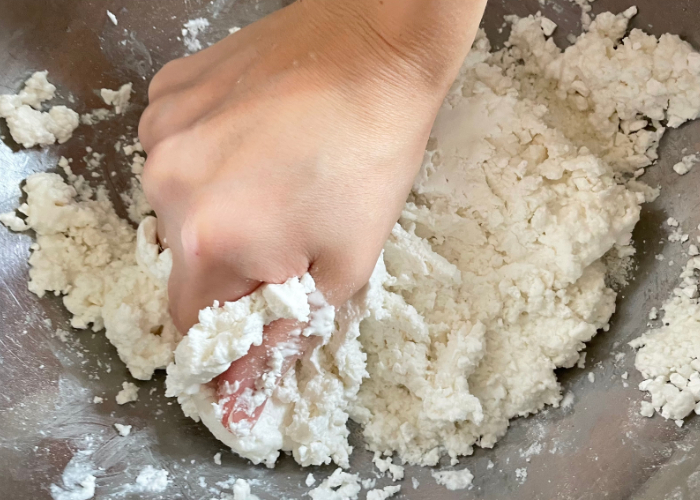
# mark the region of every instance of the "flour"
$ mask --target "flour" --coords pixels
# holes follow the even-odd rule
[[[114,111],[117,115],[122,114],[127,110],[132,91],[133,83],[125,83],[117,91],[104,88],[100,90],[100,94],[104,102],[108,105],[113,105]]]
[[[52,144],[56,142],[63,143],[68,140],[79,123],[79,114],[65,106],[54,106],[46,112],[41,111],[43,102],[54,99],[56,87],[47,81],[47,71],[35,72],[25,83],[23,88],[18,95],[0,95],[0,117],[5,119],[10,130],[10,134],[15,141],[26,148],[30,148],[36,145],[42,146]]]
[[[460,490],[471,486],[474,476],[467,468],[457,471],[432,471],[431,473],[436,482],[444,486],[449,490]]]
[[[555,29],[540,16],[514,20],[508,48],[494,53],[481,32],[436,120],[422,167],[400,219],[393,229],[367,287],[334,315],[318,295],[311,276],[296,277],[282,285],[269,285],[236,302],[215,305],[200,312],[199,322],[182,341],[167,313],[167,282],[171,265],[170,251],[158,252],[154,217],[143,218],[137,232],[117,217],[102,188],[93,192],[70,173],[68,186],[57,174],[35,174],[26,181],[27,202],[16,215],[3,217],[11,226],[33,228],[38,236],[31,259],[30,290],[40,296],[48,291],[63,295],[75,328],[103,328],[134,377],[144,379],[168,365],[168,396],[177,396],[185,414],[203,421],[217,438],[253,462],[273,466],[281,451],[289,451],[302,466],[328,464],[349,465],[348,417],[361,424],[366,443],[380,467],[398,467],[380,456],[393,454],[404,464],[436,465],[445,454],[453,460],[473,452],[473,446],[492,447],[508,428],[510,419],[538,412],[546,406],[572,405],[574,396],[563,399],[554,369],[577,365],[587,342],[607,324],[615,308],[615,292],[607,285],[604,258],[612,253],[628,258],[634,251],[629,242],[642,205],[659,194],[638,180],[639,172],[658,160],[658,144],[664,132],[700,115],[700,56],[676,36],[653,37],[635,29],[623,40],[633,8],[619,15],[600,14],[573,46],[562,52],[545,34]],[[250,412],[270,397],[256,426],[224,426],[215,390],[207,384],[262,340],[263,325],[282,317],[311,322],[298,335],[319,335],[322,345],[308,354],[274,386],[284,353],[278,352],[265,378],[241,400]],[[649,404],[677,420],[696,403],[694,348],[683,347],[672,364],[653,353],[655,335],[645,337],[636,363],[651,381],[647,388],[663,396]],[[338,470],[309,493],[313,500],[356,499],[360,491],[359,476]],[[687,276],[679,294],[664,308],[665,318],[679,316],[667,335],[681,336],[692,322],[687,304],[697,304],[697,283]],[[454,489],[468,487],[474,476],[465,470],[434,472],[436,480]],[[209,24],[202,19],[186,28],[186,43],[202,48],[195,36]],[[525,467],[516,474],[520,483],[528,477]],[[674,313],[674,303],[682,303],[685,313]]]
[[[93,498],[95,494],[96,480],[92,466],[89,458],[92,452],[86,451],[78,451],[73,457],[65,468],[62,475],[62,485],[51,484],[50,489],[51,496],[53,500],[87,500]]]

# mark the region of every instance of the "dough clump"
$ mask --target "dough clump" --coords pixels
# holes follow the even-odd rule
[[[444,454],[454,458],[472,453],[474,444],[489,448],[507,431],[510,419],[561,404],[562,395],[554,369],[575,366],[586,343],[607,324],[615,308],[615,293],[606,283],[606,255],[632,256],[631,233],[639,218],[641,204],[659,194],[636,179],[640,170],[656,162],[658,144],[667,128],[675,128],[700,114],[700,55],[675,35],[655,37],[634,29],[624,37],[635,8],[618,15],[600,14],[573,46],[561,51],[547,35],[552,27],[538,16],[514,20],[508,48],[494,53],[481,32],[437,118],[422,167],[400,219],[395,226],[366,288],[335,314],[327,310],[313,324],[326,325],[300,334],[320,334],[323,344],[299,362],[276,389],[264,383],[248,399],[253,405],[261,395],[271,397],[257,426],[234,434],[223,427],[211,380],[261,339],[263,326],[278,317],[306,319],[322,304],[309,275],[293,279],[283,285],[271,285],[234,303],[218,304],[201,312],[200,321],[182,342],[167,313],[166,285],[171,266],[170,251],[158,252],[153,217],[146,217],[136,231],[116,216],[103,189],[82,198],[56,174],[36,174],[27,180],[23,223],[38,233],[31,259],[30,289],[41,296],[48,290],[63,296],[76,328],[103,328],[136,379],[148,379],[155,370],[168,366],[168,391],[191,417],[202,420],[219,439],[250,460],[272,466],[281,450],[289,451],[301,465],[349,464],[348,417],[361,424],[369,449],[413,464],[436,465]],[[311,494],[312,498],[356,498],[360,490],[357,479],[338,470]],[[465,468],[457,482],[466,486],[470,479]],[[5,216],[15,228],[23,224]]]

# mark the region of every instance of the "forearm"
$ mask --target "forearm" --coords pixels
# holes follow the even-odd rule
[[[338,13],[338,17],[354,23],[354,29],[364,32],[365,38],[374,38],[373,43],[385,46],[377,50],[386,50],[417,70],[431,88],[446,88],[452,83],[474,40],[487,0],[352,0],[348,1],[330,0],[303,0],[314,6]]]

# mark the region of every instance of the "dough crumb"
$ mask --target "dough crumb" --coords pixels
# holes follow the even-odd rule
[[[658,329],[650,330],[629,344],[638,350],[635,360],[635,366],[646,379],[639,384],[639,389],[648,393],[651,397],[651,401],[642,401],[640,411],[643,416],[650,417],[657,413],[666,419],[673,420],[678,424],[697,409],[700,402],[700,301],[698,297],[698,285],[700,281],[700,259],[692,255],[682,270],[679,282],[669,299],[663,304],[664,318],[663,325]],[[654,307],[650,313],[650,319],[659,315]]]
[[[26,148],[49,145],[57,142],[61,144],[68,140],[80,122],[79,115],[74,111],[62,105],[52,107],[47,111],[41,111],[43,103],[54,98],[56,89],[47,79],[47,70],[34,73],[26,82],[18,95],[0,95],[0,117],[5,119],[13,139],[19,144]]]
[[[107,10],[106,12],[109,19],[116,27],[118,25],[118,21],[116,17],[111,11]]]
[[[471,486],[474,476],[466,467],[465,469],[453,471],[432,471],[431,474],[438,484],[445,486],[449,490],[460,490]]]
[[[130,382],[123,382],[122,387],[123,387],[116,396],[116,400],[117,404],[121,405],[138,400],[138,392],[139,388],[134,384]]]
[[[198,36],[206,30],[210,25],[208,19],[204,18],[197,18],[188,21],[184,24],[184,28],[182,30],[183,41],[186,48],[189,53],[193,53],[197,52],[203,48]]]
[[[228,496],[226,500],[259,500],[259,497],[251,493],[251,489],[249,484],[247,480],[241,479],[237,479],[233,487],[233,497]]]
[[[366,500],[385,500],[392,497],[400,491],[401,487],[397,485],[395,486],[387,486],[381,489],[375,489],[367,492]]]
[[[372,478],[368,478],[361,480],[362,489],[369,490],[370,490],[374,488],[376,484],[376,479]]]
[[[308,492],[308,494],[312,500],[356,500],[361,489],[359,475],[347,473],[340,468],[338,468],[316,488]]]
[[[26,230],[27,226],[25,221],[17,216],[14,212],[9,212],[0,214],[0,222],[11,230],[17,232],[21,232]]]
[[[129,103],[133,85],[132,83],[126,83],[117,90],[112,90],[104,88],[100,90],[100,94],[104,102],[108,105],[113,106],[114,112],[118,115],[122,114],[127,110]]]
[[[375,452],[373,459],[373,463],[374,463],[376,467],[382,474],[388,472],[394,482],[403,479],[404,475],[404,467],[392,463],[392,457],[381,458],[381,453]]]
[[[221,452],[219,452],[215,454],[213,458],[214,462],[216,465],[220,465],[222,464],[221,457],[222,456]]]
[[[694,154],[683,157],[681,161],[677,163],[673,166],[673,170],[679,175],[684,175],[688,173],[700,160],[697,154]]]
[[[309,473],[306,478],[305,482],[305,486],[310,487],[316,483],[316,480],[313,474],[311,473]]]
[[[159,493],[165,491],[169,482],[168,477],[168,471],[161,469],[157,469],[150,465],[146,465],[141,471],[137,477],[135,484],[136,488],[132,489],[133,492],[154,493]]]
[[[126,425],[118,423],[115,423],[114,426],[120,436],[125,437],[126,437],[130,434],[132,427],[131,425]]]

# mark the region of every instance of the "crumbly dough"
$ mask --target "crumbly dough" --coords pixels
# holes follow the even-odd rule
[[[100,94],[104,102],[108,105],[113,106],[114,112],[118,115],[124,113],[128,107],[133,85],[132,83],[126,83],[117,90],[112,90],[104,88],[100,90]]]
[[[204,18],[196,18],[190,20],[184,24],[182,31],[181,30],[184,45],[189,53],[197,52],[203,48],[201,41],[197,38],[201,32],[202,33],[209,28],[210,24],[208,19]]]
[[[43,102],[54,98],[56,87],[47,81],[47,71],[35,72],[26,82],[18,95],[0,95],[0,117],[6,120],[12,137],[17,143],[27,148],[38,145],[42,146],[52,144],[56,142],[63,143],[67,141],[79,124],[79,114],[65,106],[54,106],[46,112],[41,111]]]
[[[95,332],[105,328],[106,334],[135,378],[148,380],[156,369],[164,369],[172,360],[175,347],[181,338],[167,312],[167,280],[170,272],[171,258],[169,250],[160,253],[156,238],[156,220],[148,217],[136,231],[116,215],[104,189],[98,189],[93,199],[85,199],[94,193],[88,189],[80,200],[75,188],[53,173],[40,173],[28,177],[24,190],[28,201],[19,208],[27,229],[35,230],[36,238],[30,260],[29,289],[40,297],[47,292],[64,295],[63,303],[72,315],[71,326],[79,329],[92,328]],[[63,168],[71,170],[66,160]]]
[[[679,175],[684,175],[688,173],[700,160],[697,153],[691,155],[687,155],[682,158],[680,162],[676,163],[673,167],[673,170]]]
[[[471,486],[474,475],[466,468],[461,470],[451,471],[432,471],[431,473],[436,482],[444,486],[449,490],[460,490]]]
[[[132,426],[130,425],[126,425],[118,423],[115,423],[114,426],[120,436],[125,437],[129,436],[131,432]]]
[[[273,466],[281,450],[291,451],[298,462],[304,465],[317,465],[333,461],[345,467],[352,449],[347,442],[348,431],[346,427],[348,402],[345,391],[351,389],[356,393],[364,371],[359,343],[359,322],[367,313],[354,314],[351,310],[364,310],[361,296],[350,303],[336,317],[333,308],[325,303],[311,276],[307,274],[301,278],[293,278],[280,285],[266,285],[240,300],[210,307],[200,312],[199,321],[177,347],[174,362],[168,368],[166,396],[177,396],[185,414],[197,420],[201,419],[214,435],[238,453],[254,462]],[[231,362],[245,355],[250,347],[262,343],[263,326],[282,318],[293,319],[310,325],[297,335],[317,335],[323,337],[323,346],[310,353],[297,371],[293,370],[285,376],[279,389],[275,390],[274,381],[280,377],[282,355],[272,357],[279,360],[263,378],[266,382],[254,393],[249,390],[239,398],[239,404],[247,404],[249,414],[270,397],[257,424],[251,429],[244,424],[228,429],[221,423],[221,411],[213,388],[206,384],[230,367]],[[330,343],[335,320],[346,328]],[[347,367],[337,361],[337,354],[348,357]],[[317,434],[307,432],[309,427],[316,428]],[[294,350],[293,341],[285,349]]]
[[[651,417],[657,412],[667,419],[672,419],[682,425],[683,419],[693,412],[700,414],[700,305],[698,297],[698,273],[700,269],[700,258],[694,257],[689,260],[681,274],[681,283],[674,290],[672,295],[662,308],[664,326],[656,330],[652,330],[630,343],[632,347],[639,348],[635,361],[635,366],[646,379],[638,386],[640,390],[648,392],[651,397],[651,402],[644,401],[641,405],[641,415]]]
[[[491,448],[506,431],[510,420],[562,402],[554,369],[575,366],[587,341],[606,325],[615,308],[615,292],[606,285],[606,254],[631,255],[630,238],[642,204],[659,194],[636,179],[640,170],[656,162],[659,141],[668,127],[676,127],[700,114],[700,56],[676,36],[653,37],[635,29],[622,41],[635,8],[618,15],[601,13],[574,45],[563,52],[544,34],[553,28],[537,16],[515,20],[508,48],[494,53],[481,32],[437,118],[423,165],[399,222],[395,226],[367,287],[335,315],[336,331],[286,375],[277,390],[263,383],[260,392],[272,398],[255,428],[237,435],[222,426],[212,387],[205,385],[260,339],[263,325],[272,317],[302,317],[313,299],[309,277],[263,289],[237,302],[214,306],[202,312],[199,323],[171,354],[180,340],[167,313],[166,285],[171,263],[169,251],[158,253],[154,218],[146,217],[136,231],[117,218],[102,189],[93,198],[79,193],[55,174],[38,174],[27,179],[26,225],[38,233],[31,260],[30,289],[40,295],[50,290],[61,294],[77,328],[104,329],[135,378],[149,378],[154,370],[168,366],[168,394],[177,396],[187,414],[200,419],[221,439],[250,460],[272,465],[281,450],[289,450],[301,465],[348,464],[347,417],[361,423],[368,448],[412,464],[435,465],[444,454],[454,458],[472,453],[474,444]],[[316,500],[358,498],[360,478],[339,470],[309,494]],[[251,393],[246,400],[253,408],[261,394]],[[466,484],[467,472],[460,471],[460,484]]]
[[[138,400],[138,392],[139,388],[134,384],[130,382],[124,382],[122,385],[122,390],[120,390],[116,397],[117,404],[121,405]]]
[[[317,487],[309,491],[308,495],[313,500],[356,500],[361,490],[360,480],[359,475],[347,473],[340,468],[338,468]]]
[[[367,492],[366,500],[385,500],[394,496],[400,491],[401,487],[397,485],[395,486],[387,486],[383,488],[379,489],[375,489]]]

